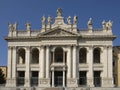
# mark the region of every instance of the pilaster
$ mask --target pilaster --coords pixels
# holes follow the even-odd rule
[[[78,86],[77,73],[78,73],[77,69],[78,71],[77,67],[78,69],[77,62],[77,53],[76,46],[73,46],[73,59],[72,57],[73,61],[73,69],[72,76],[73,80],[71,80],[75,83],[71,84],[74,86],[72,87],[77,87]]]
[[[30,87],[30,55],[31,57],[30,52],[30,47],[26,47],[26,54],[25,58],[26,62],[25,63],[26,67],[25,76],[25,87]]]
[[[46,47],[46,49],[45,49],[45,46],[42,46],[40,47],[40,73],[39,73],[40,75],[39,75],[39,87],[50,87],[49,71],[46,71],[46,69],[48,69],[49,68],[49,65],[48,64],[49,64],[49,54],[48,53],[49,53],[49,47]],[[48,54],[48,56],[46,54]],[[45,74],[47,74],[45,75]],[[46,77],[48,77],[46,78]],[[46,51],[45,51],[46,50]],[[47,57],[46,57],[47,56]],[[46,60],[46,61],[45,60]],[[45,66],[46,65],[46,66]]]
[[[65,68],[63,68],[63,87],[65,87]]]
[[[52,87],[54,87],[54,67],[52,70]]]
[[[71,62],[72,58],[71,60],[72,55],[71,50],[71,46],[69,46],[67,52],[67,87],[71,87],[72,82],[71,84],[72,72],[72,63]]]
[[[45,78],[45,48],[46,47],[42,46],[40,48],[40,69],[41,75],[40,73],[40,78]]]
[[[104,53],[101,53],[103,58],[102,57],[102,62],[104,67],[103,68],[103,72],[101,74],[101,78],[102,82],[101,80],[102,85],[100,86],[104,87],[108,87],[108,57],[107,46],[105,46],[102,48],[102,52]]]
[[[17,57],[16,48],[14,45],[13,49],[12,58],[12,87],[16,87],[16,60],[17,59],[16,55]]]
[[[112,51],[112,46],[108,46],[108,62],[109,60],[108,65],[108,83],[109,87],[113,87],[114,86],[113,83],[113,63],[112,65],[113,61],[112,62],[113,58],[113,54],[112,53],[113,49]]]
[[[94,47],[90,46],[87,51],[88,51],[87,57],[87,61],[89,65],[89,70],[87,74],[87,85],[91,87],[94,87],[93,82],[93,48]]]
[[[10,45],[8,48],[8,65],[7,74],[7,78],[6,87],[11,87],[12,85],[12,49],[13,49]]]
[[[45,86],[50,87],[50,47],[48,46],[46,46],[46,75],[47,85]]]
[[[68,69],[67,74],[67,78],[71,78],[72,74],[71,76],[72,72],[71,74],[71,65],[72,67],[71,62],[71,47],[72,46],[68,47],[67,56],[67,68],[68,66],[67,71]]]

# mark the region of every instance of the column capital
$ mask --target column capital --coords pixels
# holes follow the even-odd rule
[[[67,68],[63,67],[63,71],[67,70],[65,69]]]
[[[55,52],[55,47],[51,49],[51,52]]]
[[[114,46],[110,45],[109,44],[108,49],[112,49],[112,47]]]
[[[76,46],[78,45],[73,45],[74,48],[78,47]]]
[[[12,49],[13,47],[12,46],[8,46],[8,49]]]
[[[16,46],[11,47],[14,49],[16,49]]]
[[[67,48],[71,48],[72,46],[73,45],[68,45]]]
[[[51,71],[54,71],[54,67],[53,68],[52,66]]]
[[[46,47],[50,47],[52,45],[45,45]]]
[[[26,46],[25,48],[26,50],[30,50],[30,46]]]
[[[103,45],[103,49],[107,49],[107,48],[106,44],[104,47]]]
[[[44,47],[46,46],[42,45],[41,44],[40,49],[44,49]]]
[[[92,51],[93,47],[94,46],[88,46],[90,50],[91,49]]]

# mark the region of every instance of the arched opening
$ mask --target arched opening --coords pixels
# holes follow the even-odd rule
[[[25,49],[22,48],[18,50],[18,64],[24,64],[25,62]]]
[[[55,62],[63,62],[63,49],[61,47],[57,47],[55,50]]]
[[[39,50],[36,48],[32,49],[32,51],[31,56],[32,54],[31,62],[32,64],[36,64],[39,63]]]
[[[93,62],[96,63],[100,63],[100,48],[95,48],[93,52]]]
[[[87,52],[86,48],[81,48],[79,51],[79,63],[86,63],[86,58],[87,60],[86,55],[87,57]]]

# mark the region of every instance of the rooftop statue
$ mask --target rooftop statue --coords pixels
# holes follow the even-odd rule
[[[42,18],[42,24],[44,25],[46,21],[46,19],[44,15]]]
[[[88,25],[92,25],[92,18],[90,18],[88,22]]]
[[[106,23],[104,19],[102,23],[103,29],[106,29]]]
[[[59,8],[57,10],[57,16],[62,16],[62,10],[63,9]]]
[[[16,30],[17,30],[18,23],[16,21],[14,25],[13,23],[13,29]]]
[[[30,23],[26,23],[26,26],[27,30],[31,30],[31,24]]]
[[[71,19],[70,15],[67,19],[67,23],[70,24],[71,24]]]
[[[112,27],[113,22],[109,20],[106,24],[106,27],[109,29],[113,28]]]
[[[52,20],[52,19],[49,15],[48,20],[48,24],[51,24]]]
[[[8,27],[10,31],[13,30],[13,25],[10,23],[8,23]]]
[[[77,24],[78,20],[78,17],[76,16],[74,16],[73,23],[76,24]]]
[[[92,27],[92,18],[90,18],[88,22],[88,29],[90,29],[91,31]]]

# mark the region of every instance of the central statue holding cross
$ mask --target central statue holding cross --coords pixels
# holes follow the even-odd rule
[[[57,16],[62,16],[62,10],[63,9],[59,8],[57,10]]]

